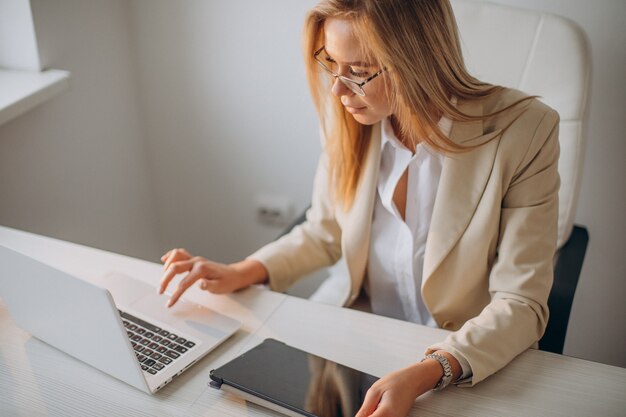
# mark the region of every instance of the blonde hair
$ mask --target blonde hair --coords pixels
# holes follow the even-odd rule
[[[435,150],[442,152],[458,152],[466,150],[445,136],[437,126],[441,114],[455,121],[469,121],[480,120],[508,109],[517,103],[488,115],[472,116],[459,111],[450,100],[452,96],[464,100],[480,100],[498,92],[503,88],[482,82],[469,74],[464,63],[455,19],[449,0],[323,0],[309,12],[305,21],[303,46],[308,79],[314,103],[318,112],[326,139],[326,148],[329,158],[330,179],[337,199],[348,209],[353,203],[371,135],[371,126],[361,125],[345,110],[338,97],[332,96],[325,74],[321,74],[312,54],[324,44],[324,22],[330,18],[346,19],[351,22],[354,34],[362,46],[362,54],[371,62],[385,69],[384,76],[389,77],[392,103],[402,136],[414,140],[418,138]]]

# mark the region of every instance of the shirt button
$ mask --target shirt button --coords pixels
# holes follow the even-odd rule
[[[454,327],[454,323],[446,320],[446,321],[443,322],[442,327],[443,328],[449,330],[453,328]]]

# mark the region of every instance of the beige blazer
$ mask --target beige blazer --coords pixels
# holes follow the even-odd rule
[[[474,375],[466,385],[473,385],[502,368],[516,356],[536,343],[543,334],[548,318],[547,300],[552,283],[554,253],[556,248],[559,180],[557,169],[559,151],[558,136],[558,113],[534,99],[517,108],[483,121],[453,123],[450,139],[464,146],[481,145],[468,152],[449,155],[445,158],[427,242],[421,291],[424,301],[439,327],[453,331],[444,341],[430,347],[428,351],[440,349],[466,357]],[[315,180],[311,207],[305,222],[280,239],[265,246],[249,257],[263,263],[269,271],[270,288],[283,292],[297,279],[321,267],[333,264],[343,255],[347,265],[350,279],[343,289],[338,289],[340,299],[346,307],[356,300],[365,279],[372,218],[380,160],[380,124],[374,127],[364,168],[353,206],[346,212],[333,198],[329,186],[326,154],[322,153]],[[460,110],[473,115],[488,114],[524,96],[520,91],[507,90],[483,102],[458,101]]]

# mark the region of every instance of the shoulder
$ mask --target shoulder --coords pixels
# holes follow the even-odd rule
[[[559,123],[559,115],[556,111],[536,97],[531,97],[527,94],[515,89],[504,88],[491,96],[485,99],[483,105],[483,113],[486,117],[484,121],[484,131],[502,131],[501,141],[508,147],[523,148],[530,150],[530,148],[540,148],[552,135]]]
[[[487,118],[484,126],[490,125],[491,129],[500,131],[498,142],[497,159],[512,182],[523,172],[532,172],[548,167],[557,166],[559,154],[559,141],[558,137],[559,115],[556,111],[538,99],[527,95],[519,91],[510,89],[504,89],[499,96],[484,104],[485,115],[499,111],[503,111]],[[529,169],[530,165],[536,168]]]
[[[543,123],[554,124],[558,123],[559,119],[559,115],[556,111],[540,100],[540,97],[532,97],[525,93],[518,90],[507,88],[503,88],[483,101],[483,113],[486,117],[485,122],[486,129],[496,130],[515,126],[529,128]]]

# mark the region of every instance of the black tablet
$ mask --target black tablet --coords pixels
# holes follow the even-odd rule
[[[245,399],[290,416],[331,417],[354,416],[359,409],[368,389],[378,378],[295,348],[273,339],[267,339],[259,345],[222,366],[210,372],[211,387],[231,392]]]

